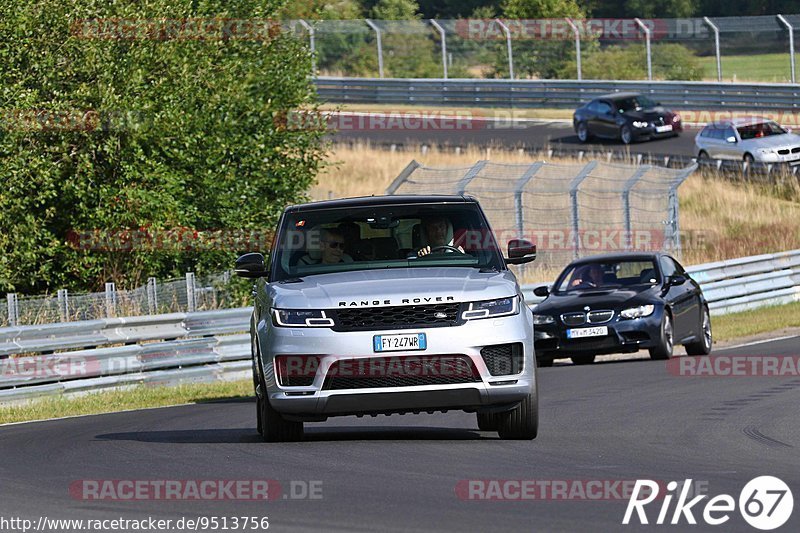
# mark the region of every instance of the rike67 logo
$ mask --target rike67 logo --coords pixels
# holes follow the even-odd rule
[[[689,489],[693,485],[690,479],[680,485],[675,481],[668,482],[664,495],[659,492],[660,484],[651,480],[637,480],[627,506],[622,525],[630,524],[634,514],[640,524],[649,524],[652,516],[648,517],[645,507],[656,500],[661,500],[661,504],[655,524],[697,524],[695,513],[701,514],[703,521],[709,525],[721,525],[727,522],[737,507],[737,503],[733,496],[723,493],[707,500],[704,505],[699,505],[708,495],[699,495],[690,499]],[[793,495],[788,485],[778,478],[771,476],[760,476],[749,481],[740,492],[738,499],[738,509],[745,521],[751,526],[760,530],[773,530],[785,524],[792,514],[793,506]],[[676,495],[677,500],[670,516],[672,501]],[[675,490],[681,487],[680,494]]]

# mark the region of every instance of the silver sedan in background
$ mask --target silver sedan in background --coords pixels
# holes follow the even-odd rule
[[[750,117],[724,120],[706,125],[695,137],[695,152],[698,160],[719,159],[730,159],[747,162],[780,163],[800,164],[800,136],[788,131],[775,122],[765,118]]]

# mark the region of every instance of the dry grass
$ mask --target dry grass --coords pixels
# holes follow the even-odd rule
[[[728,181],[721,178],[694,174],[680,188],[680,225],[684,238],[683,263],[693,264],[800,248],[800,189],[795,178],[790,178],[781,185],[769,185]],[[391,152],[366,146],[354,147],[337,147],[330,157],[331,165],[320,174],[317,185],[311,189],[310,194],[316,200],[385,193],[387,186],[413,158],[429,166],[469,167],[480,159],[490,159],[495,162],[528,163],[545,158],[519,152],[472,148],[458,154],[430,149],[424,154],[419,150]],[[526,280],[535,281],[546,280],[551,273],[538,271],[531,277],[523,276]],[[550,159],[551,162],[575,163],[575,159]]]

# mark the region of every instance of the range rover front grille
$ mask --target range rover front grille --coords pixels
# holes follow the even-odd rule
[[[335,390],[398,387],[459,384],[477,382],[481,379],[471,359],[465,355],[441,355],[433,356],[383,357],[337,360],[329,368],[322,390]]]
[[[464,322],[460,316],[460,304],[455,303],[439,304],[353,308],[343,308],[327,311],[328,316],[332,316],[335,324],[332,329],[339,332],[356,331],[366,331],[388,329],[426,328],[439,327],[446,327],[460,325]]]

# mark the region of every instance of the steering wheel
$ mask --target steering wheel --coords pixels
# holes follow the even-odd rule
[[[456,247],[448,245],[440,245],[438,246],[432,247],[430,253],[432,254],[436,251],[442,249],[449,250],[463,255],[466,253]]]

